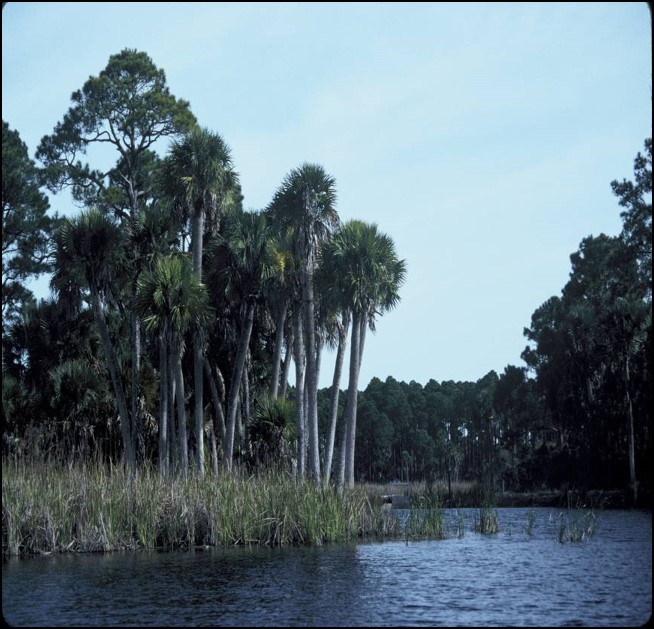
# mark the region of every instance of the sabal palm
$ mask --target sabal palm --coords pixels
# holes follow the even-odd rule
[[[111,341],[103,307],[103,296],[111,291],[114,278],[121,275],[125,265],[124,254],[124,239],[120,227],[111,219],[96,209],[91,209],[81,213],[78,217],[66,220],[56,235],[55,271],[51,284],[54,291],[70,292],[72,286],[86,285],[89,289],[94,316],[100,335],[117,402],[126,463],[135,470],[136,458],[125,394],[115,349]]]
[[[212,234],[218,232],[221,217],[227,208],[240,205],[240,189],[238,185],[238,176],[234,171],[229,148],[220,135],[198,126],[178,142],[173,143],[168,156],[164,161],[163,170],[164,187],[182,216],[192,218],[191,245],[193,260],[193,268],[198,278],[202,278],[203,237],[206,218],[210,222]],[[203,428],[203,386],[204,342],[199,330],[194,339],[194,375],[196,458],[198,476],[202,476],[204,467]]]
[[[231,470],[238,403],[238,396],[254,321],[254,316],[257,303],[260,299],[265,283],[273,274],[274,260],[273,255],[274,241],[269,223],[262,213],[244,212],[239,214],[234,214],[226,227],[224,236],[218,237],[216,244],[221,250],[224,265],[212,270],[219,287],[229,299],[237,301],[243,305],[243,315],[227,403],[226,433],[223,447],[224,465],[227,470]]]
[[[168,468],[166,455],[168,447],[166,441],[168,432],[167,419],[168,398],[172,387],[172,377],[175,378],[177,389],[177,408],[181,462],[182,470],[186,472],[188,465],[188,454],[183,375],[181,365],[181,359],[184,349],[184,336],[188,330],[200,328],[208,323],[211,313],[207,290],[193,270],[189,258],[183,254],[158,257],[152,269],[139,278],[136,304],[143,321],[146,332],[158,334],[160,345],[161,406],[160,415],[160,468],[163,473]],[[167,368],[169,362],[167,354],[168,349],[171,353],[173,373],[169,375]]]
[[[306,341],[306,380],[309,439],[310,472],[317,482],[320,478],[320,468],[318,442],[317,399],[317,378],[313,276],[319,243],[327,241],[339,224],[339,218],[335,206],[336,200],[335,179],[326,173],[321,165],[305,163],[298,168],[290,171],[275,194],[268,210],[280,224],[293,230],[294,254],[301,267],[302,319]],[[300,433],[303,421],[302,386],[297,386],[297,410]],[[296,343],[301,344],[302,336],[298,334],[300,326],[296,321]],[[296,373],[299,385],[301,369],[296,358]],[[298,446],[303,448],[301,437]],[[302,461],[302,452],[298,458]]]
[[[346,408],[346,432],[344,466],[345,481],[351,487],[354,483],[354,458],[358,383],[366,326],[374,329],[375,317],[394,307],[399,301],[399,289],[404,281],[406,270],[405,262],[398,259],[393,240],[387,235],[379,231],[376,225],[354,220],[345,224],[323,251],[323,265],[332,272],[334,280],[332,291],[339,293],[349,305],[352,318],[348,396]]]

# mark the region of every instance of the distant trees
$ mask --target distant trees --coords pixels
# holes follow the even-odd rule
[[[554,296],[537,309],[525,334],[534,345],[525,350],[522,357],[534,372],[547,409],[566,438],[569,453],[586,473],[585,482],[602,478],[611,483],[627,475],[634,502],[637,498],[637,442],[639,434],[641,452],[651,451],[651,402],[648,383],[651,378],[651,224],[652,219],[651,190],[651,140],[646,140],[646,156],[638,155],[635,162],[635,183],[614,181],[611,185],[621,204],[629,209],[621,214],[624,222],[622,233],[616,237],[601,236],[584,238],[578,251],[571,255],[572,271],[560,298]]]

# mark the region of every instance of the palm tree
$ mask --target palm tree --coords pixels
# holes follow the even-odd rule
[[[293,230],[294,254],[300,268],[300,282],[302,298],[301,320],[305,338],[306,380],[304,384],[307,394],[310,475],[319,483],[320,473],[317,410],[317,379],[314,290],[313,279],[319,243],[328,240],[339,224],[339,219],[335,206],[336,199],[335,180],[320,165],[305,163],[298,168],[290,171],[275,194],[268,210],[283,226]],[[302,449],[302,403],[297,403],[299,444]],[[302,337],[298,338],[301,325],[296,323],[296,344],[302,345]],[[300,365],[298,361],[300,346],[296,352],[296,373],[299,379]]]
[[[182,215],[190,216],[192,224],[191,235],[191,247],[193,259],[193,269],[200,280],[202,276],[203,240],[206,218],[210,225],[210,233],[217,235],[221,217],[228,208],[240,205],[240,189],[238,185],[238,175],[234,172],[229,148],[220,135],[199,127],[193,130],[180,141],[173,144],[163,166],[164,185]],[[204,468],[203,426],[203,397],[204,341],[202,331],[198,327],[194,340],[194,407],[197,475],[202,477]]]
[[[393,308],[399,301],[399,288],[404,280],[406,269],[405,262],[398,259],[392,239],[378,230],[377,225],[355,220],[347,222],[323,250],[323,266],[332,273],[335,285],[334,290],[341,294],[349,305],[352,319],[348,391],[345,418],[346,424],[344,467],[344,481],[351,487],[354,483],[354,461],[358,381],[367,326],[374,330],[375,316]]]
[[[115,349],[111,341],[103,305],[103,298],[111,292],[113,278],[119,275],[124,264],[124,242],[120,227],[111,219],[95,209],[89,209],[73,219],[67,219],[55,236],[56,248],[55,272],[52,279],[51,286],[55,292],[68,291],[71,284],[86,284],[89,290],[94,318],[97,324],[115,395],[118,408],[126,464],[134,472],[136,467],[136,456],[126,398]]]
[[[229,299],[236,300],[242,304],[242,320],[227,402],[227,409],[225,439],[223,445],[224,468],[231,471],[238,404],[239,392],[243,377],[254,319],[257,304],[260,300],[265,283],[273,274],[273,260],[272,253],[273,241],[270,227],[264,215],[256,212],[244,212],[240,214],[234,214],[226,226],[224,237],[220,235],[216,240],[216,248],[222,253],[225,263],[212,270],[217,284]]]
[[[197,330],[209,321],[211,311],[206,288],[196,275],[187,256],[182,253],[159,257],[151,270],[139,278],[136,304],[147,332],[158,334],[160,353],[160,375],[161,397],[159,434],[160,456],[160,471],[165,474],[168,470],[168,414],[173,378],[175,383],[176,393],[181,467],[184,474],[188,468],[188,454],[184,388],[181,360],[184,349],[184,335],[190,329]]]

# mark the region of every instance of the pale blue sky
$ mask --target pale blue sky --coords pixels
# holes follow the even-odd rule
[[[527,342],[522,333],[534,310],[563,287],[570,271],[569,257],[585,236],[620,232],[620,209],[609,185],[612,179],[632,178],[634,157],[651,133],[651,35],[647,3],[55,3],[9,2],[2,13],[2,118],[21,134],[32,156],[42,136],[51,132],[70,105],[70,94],[106,67],[109,57],[127,47],[145,51],[166,74],[172,94],[188,100],[201,125],[221,134],[230,146],[242,182],[246,209],[265,207],[287,172],[305,161],[320,163],[337,181],[339,216],[375,222],[394,239],[408,270],[400,305],[378,322],[377,333],[367,337],[359,386],[362,390],[373,376],[409,381],[477,380],[493,369],[501,373],[507,364],[524,365],[519,357]],[[334,359],[325,357],[320,386],[330,386]],[[51,200],[60,213],[74,211],[63,194]]]

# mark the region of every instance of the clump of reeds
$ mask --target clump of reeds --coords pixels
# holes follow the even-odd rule
[[[495,534],[499,532],[499,524],[497,515],[497,511],[494,507],[482,506],[479,510],[479,522],[477,526],[478,533],[487,534]]]
[[[533,531],[535,527],[536,516],[533,508],[528,511],[527,515],[527,519],[526,532],[529,536],[533,535]]]
[[[571,542],[581,542],[591,538],[594,534],[596,529],[597,519],[593,511],[572,510],[568,510],[567,515],[562,512],[559,515],[558,539],[560,543]]]
[[[405,538],[432,538],[441,539],[445,537],[445,528],[442,509],[442,501],[438,491],[432,485],[428,485],[424,493],[412,496],[410,510],[404,526]]]
[[[4,556],[28,553],[73,551],[84,552],[138,549],[184,549],[219,545],[264,544],[273,546],[295,544],[319,544],[351,541],[363,536],[383,537],[399,535],[398,519],[384,516],[379,505],[358,488],[340,493],[334,488],[323,488],[310,481],[296,481],[286,473],[270,471],[255,477],[227,474],[216,477],[208,475],[201,481],[192,475],[162,478],[154,468],[142,467],[134,477],[121,467],[108,468],[97,465],[58,467],[39,464],[29,466],[3,463],[2,542]]]

